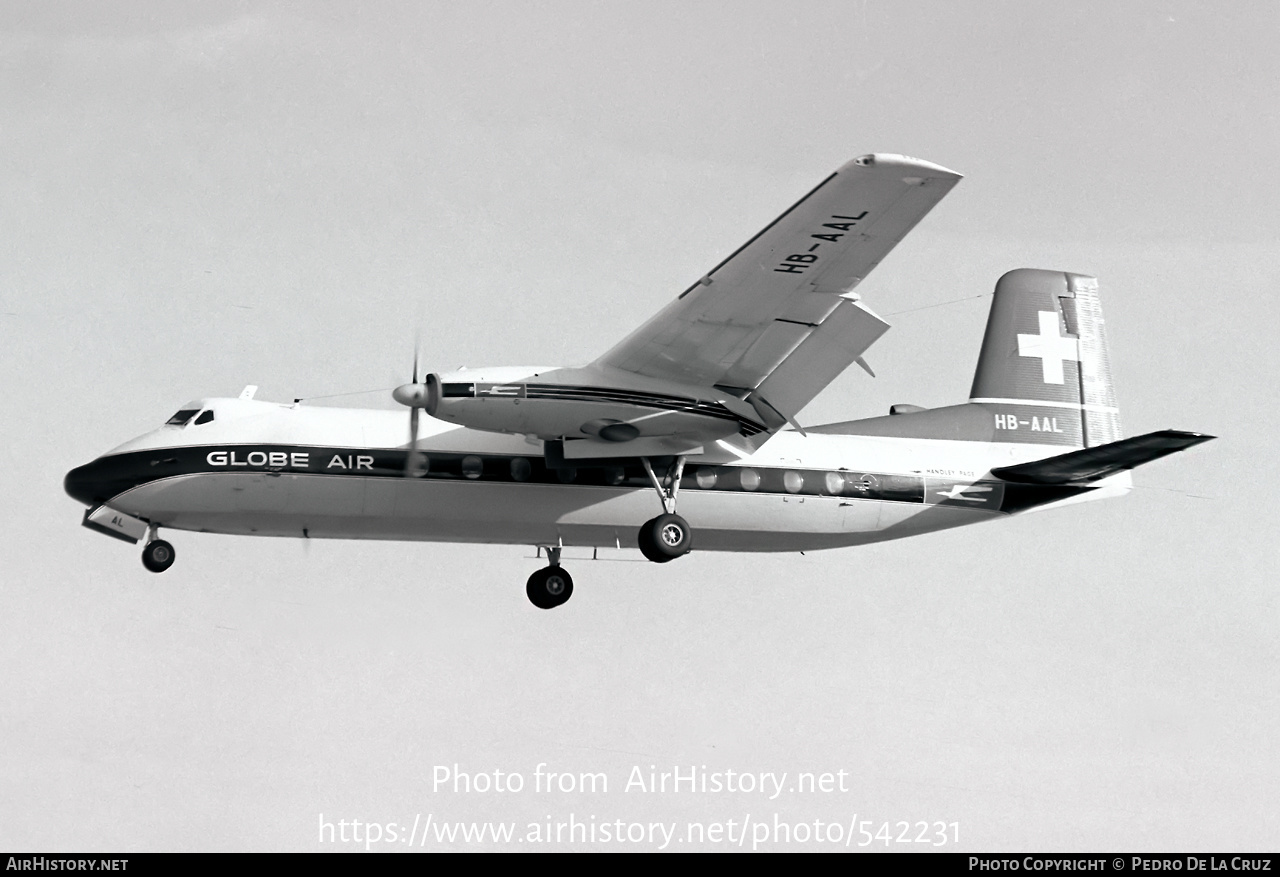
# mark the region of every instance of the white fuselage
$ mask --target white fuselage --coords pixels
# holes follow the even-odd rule
[[[577,470],[547,470],[541,444],[518,436],[475,431],[422,416],[418,444],[427,465],[419,478],[404,474],[409,420],[406,411],[309,407],[236,399],[214,399],[197,403],[217,415],[211,423],[159,427],[90,463],[121,488],[100,499],[111,508],[164,527],[196,531],[277,536],[611,547],[635,547],[639,525],[663,511],[657,493],[633,466],[616,465]],[[728,464],[702,464],[690,457],[678,496],[679,512],[693,526],[695,550],[790,551],[862,544],[990,520],[1027,508],[1120,494],[1128,490],[1128,473],[1104,481],[1088,493],[1021,504],[1004,501],[1011,486],[990,475],[991,468],[1047,457],[1057,449],[1038,445],[785,432],[773,436],[757,453]]]

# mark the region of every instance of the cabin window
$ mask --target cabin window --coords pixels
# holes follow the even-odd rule
[[[214,412],[211,410],[205,410],[195,419],[194,424],[199,425],[214,421]]]
[[[182,409],[177,412],[167,421],[166,425],[183,426],[187,424],[199,411],[199,409]]]

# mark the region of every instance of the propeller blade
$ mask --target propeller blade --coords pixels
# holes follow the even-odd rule
[[[406,455],[405,470],[405,477],[420,477],[423,473],[423,457],[418,449],[420,410],[428,398],[428,390],[419,381],[419,360],[420,336],[415,332],[415,336],[411,384],[398,386],[392,394],[396,401],[410,408],[409,428],[410,434]]]
[[[420,473],[420,459],[418,446],[419,409],[413,406],[410,410],[410,437],[406,461],[405,476],[410,477],[418,477]]]
[[[415,331],[414,351],[412,375],[412,383],[419,384],[419,357],[421,336],[420,329]]]

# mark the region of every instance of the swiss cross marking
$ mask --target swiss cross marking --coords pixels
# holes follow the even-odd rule
[[[1059,333],[1058,315],[1052,311],[1039,311],[1039,335],[1017,334],[1019,356],[1042,358],[1043,382],[1047,384],[1064,384],[1064,360],[1080,362],[1078,342],[1075,338],[1064,338]]]

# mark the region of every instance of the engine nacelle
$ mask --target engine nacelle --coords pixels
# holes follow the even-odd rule
[[[397,400],[424,408],[432,417],[473,429],[536,436],[545,439],[580,439],[617,448],[618,453],[625,455],[631,443],[647,438],[684,437],[702,442],[738,434],[753,434],[765,428],[751,418],[731,409],[720,399],[707,399],[703,393],[676,393],[674,385],[641,389],[603,382],[600,376],[575,370],[512,368],[470,370],[429,375],[424,383],[397,388]]]

